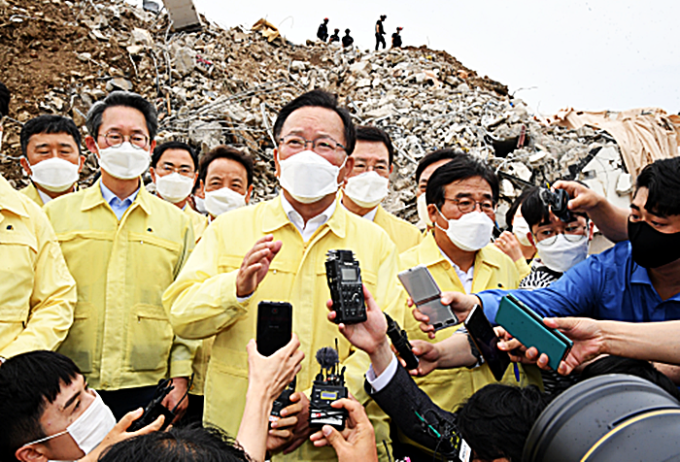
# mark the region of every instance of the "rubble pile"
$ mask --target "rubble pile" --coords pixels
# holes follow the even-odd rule
[[[181,138],[204,151],[224,142],[246,150],[256,159],[255,199],[269,198],[276,193],[272,154],[275,143],[271,129],[278,110],[297,95],[318,87],[336,93],[350,111],[356,123],[380,126],[392,136],[398,155],[387,208],[405,218],[415,220],[414,173],[418,161],[426,152],[447,147],[458,148],[488,160],[502,176],[502,196],[511,201],[525,185],[543,183],[566,177],[574,178],[603,146],[619,151],[613,139],[603,131],[585,127],[574,130],[541,124],[521,100],[512,98],[505,86],[467,68],[446,52],[410,47],[380,52],[345,51],[336,46],[311,41],[299,46],[286,41],[271,24],[261,19],[249,31],[238,27],[226,30],[204,19],[201,32],[175,33],[166,13],[153,14],[118,0],[0,0],[0,78],[14,93],[10,109],[11,120],[6,121],[1,171],[17,188],[26,182],[15,159],[20,153],[19,137],[20,123],[44,112],[72,116],[85,135],[84,117],[91,105],[117,88],[141,93],[156,104],[161,122],[158,142]],[[82,178],[84,185],[90,183],[97,166],[91,155]]]

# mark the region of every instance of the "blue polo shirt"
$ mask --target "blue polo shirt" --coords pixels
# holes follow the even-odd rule
[[[475,294],[481,299],[485,313],[489,320],[494,321],[501,298],[510,293],[542,316],[547,317],[581,316],[602,320],[612,320],[634,322],[654,322],[680,319],[680,293],[663,301],[652,285],[646,269],[633,262],[630,242],[626,241],[618,244],[600,254],[591,256],[564,273],[562,277],[548,287],[531,291],[523,290],[506,291],[502,290],[490,290]]]

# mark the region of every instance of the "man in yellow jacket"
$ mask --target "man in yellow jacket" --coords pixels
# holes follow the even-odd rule
[[[20,191],[31,199],[41,207],[53,199],[77,190],[79,175],[84,166],[85,156],[81,155],[80,146],[81,136],[74,122],[68,118],[56,115],[41,115],[26,122],[21,131],[20,136],[22,155],[20,162],[25,172],[31,179],[31,183]]]
[[[345,181],[343,190],[342,203],[346,209],[368,220],[372,221],[386,231],[401,253],[420,243],[423,237],[420,231],[412,224],[389,213],[382,207],[381,203],[388,193],[389,179],[394,170],[394,149],[389,135],[379,128],[370,126],[356,126],[357,142],[352,156],[355,160],[354,167]]]
[[[43,211],[27,197],[14,190],[8,182],[0,176],[0,358],[7,358],[34,350],[54,350],[62,343],[72,325],[76,293],[75,283],[68,270],[52,227]]]
[[[59,351],[73,359],[86,376],[91,387],[97,389],[118,419],[128,412],[149,402],[160,379],[172,376],[175,388],[163,401],[169,409],[175,408],[187,390],[193,356],[198,344],[175,336],[161,301],[163,292],[174,280],[194,246],[194,236],[189,218],[176,207],[148,193],[139,178],[148,168],[157,128],[156,109],[138,94],[125,92],[114,92],[92,107],[87,116],[88,132],[93,135],[86,138],[88,149],[96,154],[101,168],[102,178],[90,188],[62,197],[47,204],[45,210],[55,229],[67,264],[77,283],[78,293],[74,324]],[[176,410],[181,414],[186,408],[186,398]]]
[[[516,265],[511,259],[490,242],[494,225],[494,213],[499,193],[499,184],[496,175],[485,163],[461,153],[436,170],[428,180],[426,195],[430,221],[434,224],[434,228],[419,245],[400,255],[401,271],[421,264],[427,267],[442,292],[451,291],[473,293],[492,288],[518,288],[520,278]],[[476,367],[479,358],[473,355],[465,333],[456,332],[454,327],[437,333],[438,341],[451,335],[460,336],[462,348],[470,350],[468,367],[436,370],[423,377],[416,378],[416,382],[440,408],[452,411],[475,392],[487,384],[496,382],[487,364]],[[521,386],[541,383],[540,372],[534,367],[514,369],[509,367],[503,379],[504,383]],[[419,323],[410,315],[406,315],[404,326],[410,340],[435,342],[420,330]],[[402,437],[402,441],[411,444],[406,438]]]
[[[275,152],[276,172],[284,192],[274,199],[220,215],[207,230],[178,278],[163,296],[175,331],[186,338],[205,338],[216,334],[206,382],[204,422],[218,426],[235,435],[245,403],[248,367],[246,345],[256,334],[257,306],[260,301],[287,301],[293,305],[293,330],[298,336],[307,359],[297,377],[298,402],[303,404],[288,450],[303,445],[287,456],[289,460],[335,460],[336,456],[331,448],[315,448],[308,440],[308,396],[319,367],[313,359],[317,349],[330,346],[338,339],[340,362],[347,367],[346,376],[350,392],[368,407],[378,440],[391,444],[385,415],[376,413],[363,389],[363,376],[369,361],[365,354],[353,351],[350,345],[326,319],[326,303],[330,298],[324,262],[329,249],[351,249],[360,263],[363,282],[374,295],[380,307],[399,321],[403,320],[404,306],[398,303],[396,247],[382,229],[346,211],[336,200],[337,189],[353,166],[354,131],[349,114],[338,106],[334,96],[316,89],[295,99],[281,110],[273,132],[279,144]],[[383,449],[383,461],[388,459]]]

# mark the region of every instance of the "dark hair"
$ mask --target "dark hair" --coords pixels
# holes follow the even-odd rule
[[[0,461],[16,461],[14,454],[22,445],[46,436],[40,423],[40,419],[47,404],[54,402],[63,385],[70,385],[81,372],[71,359],[59,353],[39,350],[21,354],[8,359],[0,368],[0,429]]]
[[[646,166],[637,177],[635,195],[640,188],[644,187],[649,190],[647,201],[644,207],[648,211],[655,214],[664,216],[673,215],[680,215],[680,157],[658,160]]]
[[[221,430],[213,427],[203,428],[198,423],[183,427],[173,427],[165,432],[155,432],[122,441],[112,446],[99,457],[99,462],[225,462],[250,461],[249,457],[238,444]]]
[[[526,190],[527,193],[521,205],[521,212],[530,229],[534,226],[549,222],[550,220],[550,209],[546,205],[541,198],[541,192],[544,188],[535,186]],[[588,221],[588,217],[585,213],[570,212],[575,217],[580,216],[584,217]]]
[[[465,155],[462,151],[447,148],[431,152],[427,154],[419,161],[418,166],[415,173],[415,180],[417,185],[424,170],[429,166],[434,163],[444,159],[453,159],[460,155]]]
[[[476,392],[461,406],[457,412],[458,425],[461,435],[480,459],[489,461],[503,457],[515,462],[521,462],[524,444],[534,423],[541,413],[550,402],[551,397],[533,385],[523,388],[502,384],[489,384]]]
[[[9,103],[11,95],[8,89],[4,83],[0,82],[0,118],[9,114]]]
[[[81,136],[79,131],[72,119],[57,115],[41,115],[26,122],[23,126],[20,133],[20,141],[22,154],[27,157],[27,147],[32,136],[38,134],[67,134],[71,136],[75,142],[79,153],[81,152]]]
[[[86,126],[90,135],[96,139],[99,134],[99,130],[101,126],[103,114],[105,110],[111,107],[121,106],[133,108],[141,112],[144,116],[149,134],[149,142],[153,141],[157,133],[158,127],[157,111],[151,103],[139,94],[125,91],[112,91],[105,99],[94,104],[87,113],[86,122]]]
[[[224,145],[221,145],[214,148],[202,157],[199,163],[199,172],[197,184],[206,179],[208,167],[213,161],[220,158],[233,160],[240,163],[246,169],[247,175],[247,183],[246,187],[249,187],[253,182],[254,163],[251,157],[232,147]]]
[[[624,374],[633,375],[647,380],[657,385],[663,389],[676,399],[680,401],[680,392],[671,379],[656,369],[653,364],[645,360],[633,359],[610,355],[599,359],[593,362],[584,368],[580,376],[580,381],[597,376],[609,374]]]
[[[198,155],[191,146],[183,142],[179,141],[170,141],[156,146],[152,154],[151,161],[151,167],[156,168],[158,162],[162,156],[164,152],[170,149],[184,150],[188,152],[192,160],[195,170],[198,170],[198,163],[199,165]]]
[[[275,139],[278,141],[283,125],[290,114],[296,110],[305,107],[322,107],[332,110],[338,114],[342,121],[344,128],[345,146],[347,154],[351,155],[354,149],[356,140],[356,132],[349,113],[346,109],[338,106],[337,97],[326,91],[317,89],[306,93],[296,98],[287,104],[280,110],[273,129]]]
[[[377,127],[371,126],[356,126],[356,141],[379,142],[384,144],[388,150],[389,160],[389,166],[392,166],[394,155],[394,147],[388,134],[383,130]]]
[[[444,202],[445,186],[454,182],[475,177],[480,177],[488,183],[492,192],[492,199],[495,204],[498,200],[499,196],[499,184],[498,177],[486,163],[467,154],[460,153],[447,163],[436,169],[428,181],[426,192],[426,200],[427,204],[434,203],[440,210]]]
[[[506,226],[509,231],[512,231],[512,223],[517,212],[520,207],[528,196],[528,195],[532,193],[534,189],[539,189],[535,186],[531,186],[524,189],[521,193],[515,200],[510,207],[506,213],[505,218]]]

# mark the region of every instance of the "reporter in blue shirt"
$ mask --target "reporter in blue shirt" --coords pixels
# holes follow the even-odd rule
[[[586,316],[598,319],[637,322],[675,320],[680,319],[680,158],[657,160],[644,168],[638,177],[627,223],[628,241],[624,241],[598,255],[594,255],[565,272],[563,276],[549,287],[532,291],[513,291],[491,290],[472,295],[457,293],[443,293],[442,303],[450,303],[459,318],[464,319],[475,304],[481,303],[488,318],[494,321],[501,297],[511,293],[541,315],[547,317]],[[601,198],[592,202],[593,210],[590,215],[599,227],[602,220],[612,235],[625,236],[620,212]],[[422,322],[428,319],[415,309],[413,314],[421,323],[421,330],[432,333],[432,327]],[[600,216],[606,208],[608,217]]]

